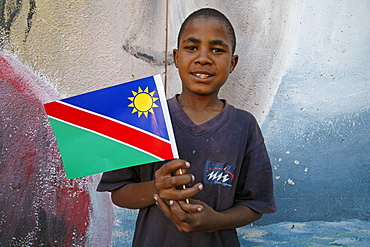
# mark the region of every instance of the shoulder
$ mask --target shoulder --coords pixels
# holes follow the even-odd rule
[[[176,105],[177,102],[176,95],[172,97],[167,99],[167,103],[169,106],[170,107],[174,107],[172,106]]]
[[[170,114],[175,113],[177,113],[181,111],[181,108],[176,98],[178,96],[176,95],[171,98],[167,99],[167,103]]]
[[[227,107],[229,112],[233,115],[234,122],[235,121],[243,124],[247,124],[258,125],[257,121],[253,114],[252,114],[248,111],[241,109],[237,108],[230,104],[225,101],[225,107]]]
[[[240,137],[246,137],[248,142],[250,146],[258,146],[265,141],[259,124],[253,114],[245,110],[237,108],[231,105],[229,105],[230,108],[233,113],[231,113],[230,123],[232,126],[230,128],[238,132]]]

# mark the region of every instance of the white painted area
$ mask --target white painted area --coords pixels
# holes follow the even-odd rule
[[[59,1],[37,1],[37,11],[33,18],[31,31],[25,43],[23,41],[25,20],[28,9],[23,7],[21,15],[13,26],[9,49],[14,49],[21,61],[28,65],[46,81],[55,87],[64,97],[68,97],[102,88],[138,78],[164,73],[165,27],[165,1],[120,1],[116,0],[98,1],[85,0],[81,1],[72,1],[63,0]]]
[[[370,37],[370,2],[365,0],[343,1],[330,0],[326,1],[312,0],[307,2],[302,12],[298,40],[298,46],[295,52],[293,62],[288,69],[289,73],[287,77],[290,93],[287,99],[304,111],[321,116],[327,116],[327,114],[341,114],[368,109],[370,105],[370,87],[369,83],[370,77],[370,47],[369,43]]]
[[[291,185],[295,185],[295,183],[292,179],[288,179],[287,182],[287,183]]]
[[[198,1],[190,1],[174,3],[170,1],[169,17],[170,23],[169,50],[176,48],[177,34],[182,21],[189,14],[198,8],[207,7],[215,8],[223,12],[230,20],[236,30],[237,42],[236,54],[239,54],[239,62],[234,72],[230,75],[228,83],[224,87],[220,95],[221,98],[225,98],[232,104],[239,108],[245,109],[254,114],[258,121],[262,122],[268,113],[279,85],[293,54],[296,46],[297,36],[300,24],[299,20],[302,4],[292,0],[273,1],[265,0],[260,1],[229,1],[226,5],[224,1],[205,1],[201,3]],[[170,96],[180,92],[181,84],[177,75],[176,67],[172,66],[169,69],[169,82],[168,91]]]

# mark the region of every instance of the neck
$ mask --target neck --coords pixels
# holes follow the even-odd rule
[[[218,110],[222,110],[223,108],[223,102],[216,96],[190,95],[192,96],[186,95],[188,94],[181,93],[177,98],[178,101],[180,105],[183,109],[185,108],[189,108],[197,111],[201,111],[209,109]]]
[[[182,93],[177,98],[179,104],[186,114],[192,120],[194,124],[199,125],[204,123],[214,118],[223,110],[224,104],[218,97],[199,96],[193,97],[195,96],[188,97]]]

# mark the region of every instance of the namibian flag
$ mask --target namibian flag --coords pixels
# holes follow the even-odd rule
[[[162,81],[160,75],[144,78],[76,96],[58,101],[48,103],[44,105],[58,144],[67,176],[70,179],[137,165],[158,161],[178,158],[177,150],[169,114]]]

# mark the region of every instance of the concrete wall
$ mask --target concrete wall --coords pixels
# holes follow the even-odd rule
[[[232,104],[252,112],[261,124],[272,160],[279,213],[264,217],[256,224],[268,224],[285,221],[303,221],[323,220],[329,222],[350,219],[369,220],[370,187],[369,158],[369,72],[370,4],[367,0],[320,1],[316,0],[302,1],[287,0],[273,1],[202,1],[129,1],[107,0],[57,1],[3,1],[0,5],[0,42],[1,46],[0,73],[0,194],[0,243],[7,245],[88,245],[104,246],[111,242],[120,245],[129,244],[132,235],[136,211],[112,208],[108,194],[94,192],[99,175],[68,181],[64,174],[57,147],[42,107],[43,103],[105,87],[129,80],[160,73],[166,81],[168,98],[180,91],[180,84],[171,54],[172,49],[176,47],[176,36],[182,20],[193,11],[201,7],[214,7],[225,13],[234,25],[237,36],[237,53],[240,57],[239,64],[220,94]]]

